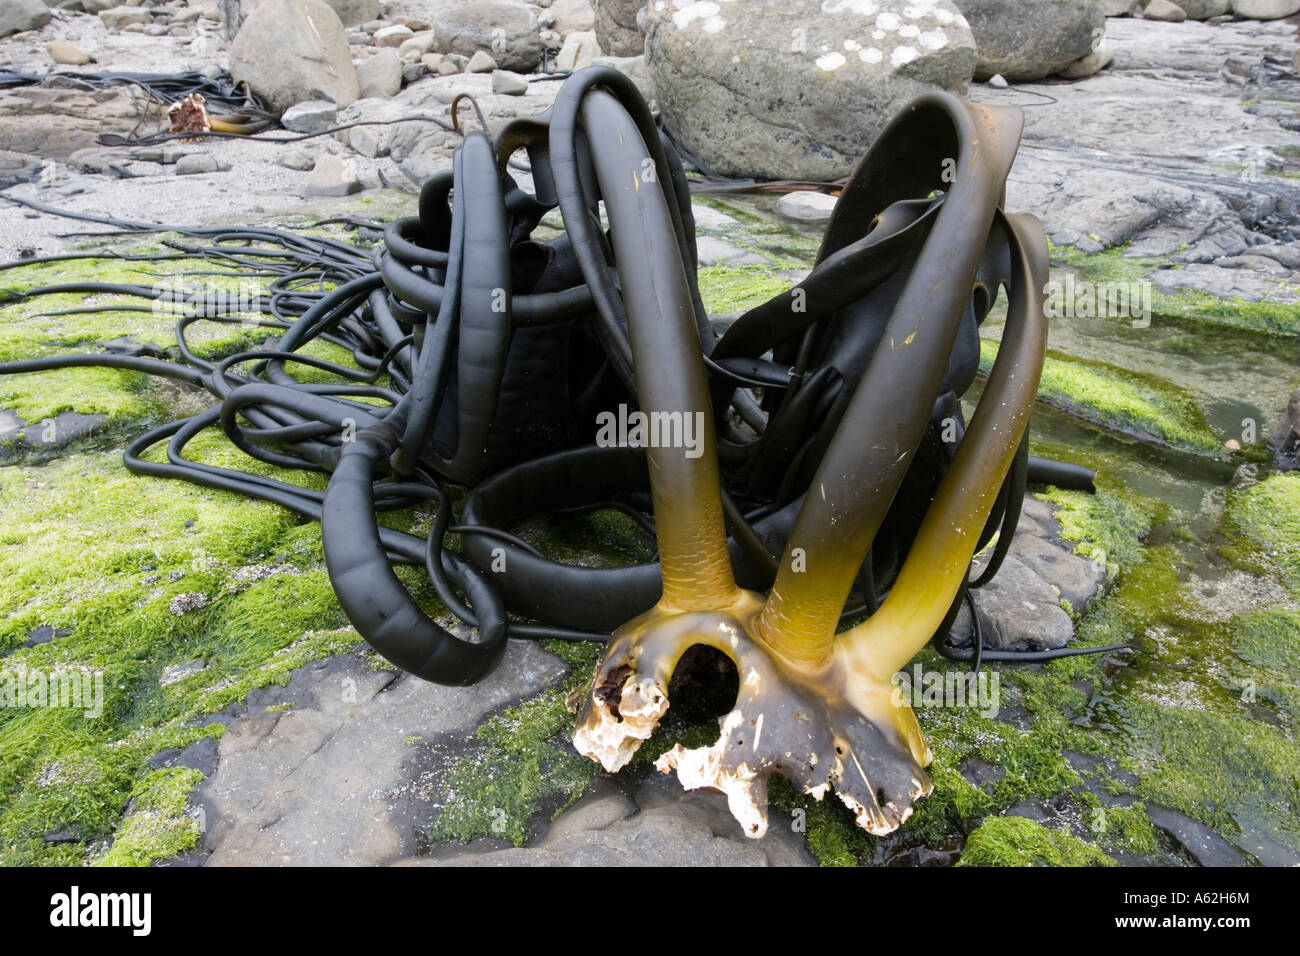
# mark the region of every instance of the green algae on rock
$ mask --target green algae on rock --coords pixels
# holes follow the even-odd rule
[[[525,845],[542,803],[557,804],[550,814],[552,818],[574,803],[601,769],[596,764],[577,755],[564,735],[573,721],[565,704],[568,694],[585,683],[601,652],[600,645],[575,644],[553,641],[546,646],[570,663],[570,671],[560,684],[495,714],[477,728],[475,736],[483,745],[473,754],[457,761],[441,784],[445,794],[442,810],[433,822],[429,835],[432,842],[467,841],[480,836],[508,838],[516,848]]]
[[[1223,442],[1206,425],[1203,414],[1192,399],[1175,386],[1158,378],[1097,361],[1071,358],[1049,348],[1040,384],[1039,400],[1094,424],[1193,453],[1218,456],[1224,454]],[[981,338],[981,370],[987,373],[997,353],[997,343],[987,338]]]
[[[1277,569],[1294,596],[1300,601],[1300,472],[1288,472],[1273,475],[1242,489],[1235,490],[1229,494],[1227,528],[1239,536],[1239,541],[1227,549],[1240,557],[1251,557]]]
[[[1189,290],[1172,294],[1152,290],[1150,304],[1154,321],[1168,319],[1204,326],[1239,329],[1268,335],[1293,336],[1300,332],[1300,307],[1293,303],[1224,298],[1203,292]],[[1084,253],[1071,246],[1059,246],[1048,242],[1053,264],[1078,270],[1081,278],[1094,284],[1109,283],[1131,284],[1142,281],[1155,270],[1170,267],[1170,262],[1161,259],[1128,256],[1124,246],[1113,247],[1097,253]],[[1120,320],[1129,323],[1129,317]]]
[[[987,818],[969,836],[959,866],[1115,866],[1115,860],[1093,846],[1066,832],[1046,828],[1040,824],[1022,817],[1000,816]]]
[[[701,298],[710,315],[727,315],[741,312],[765,302],[774,296],[789,289],[792,283],[769,268],[760,266],[713,266],[699,268],[698,279]]]
[[[177,809],[177,792],[191,789],[198,778],[179,771],[161,776],[147,768],[152,755],[221,732],[220,724],[203,725],[205,716],[242,699],[253,688],[287,681],[292,671],[319,657],[350,650],[360,640],[344,621],[323,569],[319,528],[271,505],[208,489],[132,476],[122,468],[118,452],[70,454],[41,467],[11,466],[0,471],[0,655],[0,672],[51,673],[72,667],[103,675],[103,711],[97,718],[67,707],[0,708],[0,860],[8,864],[146,863],[192,846],[195,832]],[[216,435],[202,435],[188,453],[213,464],[232,464],[243,455]],[[29,634],[45,629],[58,638],[30,646]],[[133,795],[138,798],[130,815],[122,811]],[[191,594],[204,600],[176,603]]]

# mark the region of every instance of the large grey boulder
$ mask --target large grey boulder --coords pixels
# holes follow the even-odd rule
[[[342,23],[333,9],[322,0],[264,0],[244,22],[234,42],[231,52],[230,73],[236,81],[244,81],[278,113],[302,101],[328,99],[342,108],[358,98],[358,84]]]
[[[601,49],[609,56],[628,57],[641,55],[644,50],[645,41],[643,33],[637,23],[637,15],[646,5],[645,0],[597,0],[596,7],[595,29]]]
[[[51,18],[50,10],[42,0],[3,0],[0,4],[0,37],[23,31],[39,29],[48,23]]]
[[[649,6],[646,21],[646,59],[665,124],[671,136],[721,175],[829,180],[844,176],[891,117],[917,95],[940,88],[964,95],[975,66],[974,40],[964,18],[948,0],[926,4],[895,0],[762,0],[727,4],[667,0]]]
[[[1000,75],[1012,82],[1040,79],[1053,74],[1094,50],[1105,31],[1105,16],[1095,0],[956,0],[974,35],[978,56],[975,79]]]
[[[435,20],[435,49],[442,54],[456,53],[469,58],[481,51],[490,54],[498,68],[526,74],[533,71],[540,65],[543,50],[537,18],[529,8],[517,3],[493,2],[473,2],[442,11]]]

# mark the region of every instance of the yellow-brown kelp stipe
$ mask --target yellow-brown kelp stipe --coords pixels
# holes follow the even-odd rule
[[[659,605],[620,627],[579,706],[574,745],[612,772],[625,765],[669,708],[669,681],[686,651],[698,645],[714,648],[736,664],[741,689],[715,744],[694,750],[675,747],[657,763],[687,787],[720,790],[748,836],[766,831],[766,781],[777,772],[818,798],[833,790],[865,830],[882,835],[899,826],[931,787],[924,770],[932,758],[912,710],[892,692],[891,678],[940,628],[953,605],[1027,428],[1047,340],[1040,290],[1046,277],[1046,240],[1032,219],[1005,216],[998,208],[1023,125],[1019,110],[970,104],[943,93],[915,101],[887,127],[854,172],[837,205],[818,258],[818,270],[835,270],[850,252],[855,255],[859,301],[809,302],[804,352],[817,330],[858,322],[874,340],[859,381],[838,399],[839,420],[813,452],[806,491],[787,505],[794,522],[768,596],[734,586],[721,510],[714,435],[700,458],[649,453],[650,480],[665,574]],[[706,408],[706,381],[688,294],[667,224],[662,189],[631,176],[649,153],[613,98],[591,93],[581,119],[603,135],[590,137],[626,303],[640,400],[645,408],[692,411]],[[1005,339],[971,426],[946,454],[930,440],[936,409],[953,397],[948,382],[973,329],[1002,285],[1010,297]],[[837,639],[836,629],[859,576],[874,572],[872,547],[886,534],[899,559],[887,600],[868,619]],[[763,315],[736,323],[752,352],[774,344],[783,319],[775,299]],[[801,400],[795,389],[763,405],[774,423]],[[724,337],[713,359],[740,351]],[[933,476],[933,484],[915,482],[918,470]]]

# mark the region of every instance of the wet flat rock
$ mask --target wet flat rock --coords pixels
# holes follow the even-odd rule
[[[206,865],[376,865],[413,854],[433,815],[433,794],[411,785],[407,739],[454,732],[467,737],[488,713],[520,697],[534,694],[565,669],[561,661],[530,642],[513,642],[500,668],[481,684],[466,688],[441,687],[387,670],[374,670],[361,652],[321,661],[297,671],[286,688],[270,687],[249,695],[246,713],[230,722],[220,744],[217,771],[200,787],[197,797],[207,823],[201,848],[208,853]]]
[[[361,652],[312,664],[296,672],[287,687],[257,690],[229,723],[215,753],[203,754],[203,769],[210,775],[194,796],[206,825],[200,849],[182,862],[210,865],[648,865],[683,866],[744,865],[816,865],[799,835],[775,812],[767,840],[746,840],[719,794],[683,793],[675,780],[650,772],[597,779],[579,802],[550,825],[532,847],[506,849],[502,840],[479,840],[468,846],[445,846],[423,855],[423,835],[438,812],[442,778],[458,752],[431,764],[413,755],[409,739],[467,739],[486,715],[504,705],[535,694],[565,669],[560,661],[533,643],[513,641],[504,663],[489,679],[471,688],[442,687],[372,667]],[[193,764],[183,752],[159,754],[157,765]]]
[[[109,419],[103,414],[85,414],[72,411],[65,411],[50,419],[41,422],[27,423],[9,409],[0,409],[0,463],[23,453],[52,454],[78,440],[92,436],[103,429]]]
[[[1288,157],[1300,146],[1300,76],[1295,69],[1296,27],[1290,22],[1172,23],[1110,18],[1101,49],[1115,56],[1108,68],[1081,81],[1020,84],[1000,90],[976,84],[970,89],[973,100],[1024,107],[1025,137],[1008,180],[1007,208],[1039,216],[1052,240],[1091,253],[1127,243],[1126,255],[1172,258],[1181,268],[1157,272],[1152,280],[1163,292],[1183,288],[1256,300],[1296,301],[1300,294],[1294,275],[1281,275],[1300,238],[1300,188]]]

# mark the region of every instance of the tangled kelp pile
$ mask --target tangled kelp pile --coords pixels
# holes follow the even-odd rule
[[[349,619],[378,651],[405,670],[441,683],[472,683],[494,668],[511,637],[613,640],[582,704],[576,744],[611,770],[624,764],[667,707],[667,684],[685,652],[703,644],[734,660],[743,678],[741,695],[715,747],[666,755],[685,785],[723,788],[750,834],[763,832],[765,778],[778,771],[818,797],[833,788],[873,833],[896,828],[927,788],[928,749],[909,709],[892,701],[891,674],[930,640],[947,656],[979,662],[1016,655],[951,648],[945,639],[960,604],[998,569],[1031,477],[1087,485],[1088,473],[1028,457],[1026,427],[1043,363],[1045,243],[1036,223],[998,208],[1020,129],[1018,110],[973,106],[943,93],[920,98],[888,127],[846,186],[809,277],[747,312],[718,339],[699,298],[688,182],[632,85],[614,70],[590,69],[568,80],[548,118],[513,122],[494,139],[470,133],[450,170],[424,186],[418,216],[389,224],[378,257],[345,243],[262,229],[189,229],[173,254],[271,278],[265,300],[180,308],[176,360],[106,353],[5,363],[4,374],[94,365],[159,375],[209,391],[220,404],[137,437],[125,454],[131,470],[239,492],[321,521],[330,580]],[[558,563],[509,530],[530,514],[618,511],[654,538],[655,561],[595,569]],[[272,346],[207,360],[188,346],[185,332],[198,321],[239,322],[249,308],[283,336]],[[186,459],[185,445],[217,425],[242,452],[274,467],[330,474],[325,490]],[[979,326],[1005,287],[1008,328],[970,425],[959,404],[980,368]],[[422,565],[444,604],[478,635],[465,639],[431,620],[393,570],[396,564]],[[22,295],[115,292],[194,306],[175,290],[82,282],[23,291]],[[384,526],[378,515],[431,500],[438,508],[431,532],[415,535]],[[530,238],[544,214],[558,206],[567,231],[546,243]],[[531,163],[532,193],[514,184],[509,162],[522,149]],[[313,341],[346,349],[354,367],[303,353]],[[981,577],[967,583],[970,558],[1002,532]],[[167,441],[167,463],[148,460],[145,450]],[[314,380],[304,369],[337,375],[344,383]],[[841,621],[867,618],[837,638]]]

